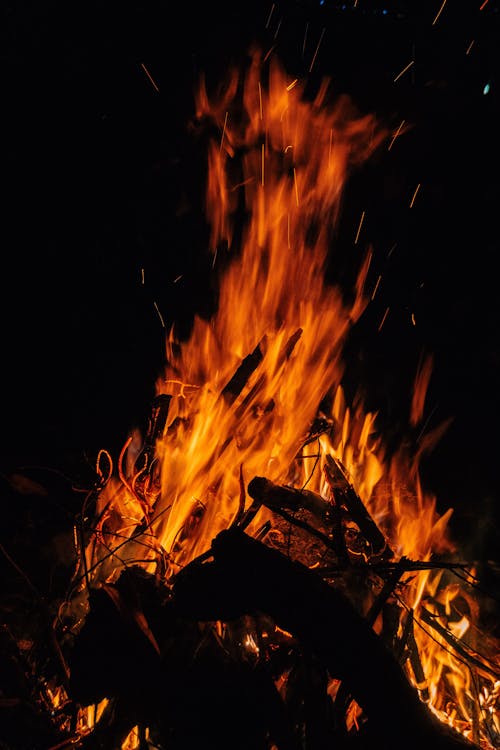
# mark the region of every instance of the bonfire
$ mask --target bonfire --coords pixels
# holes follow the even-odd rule
[[[360,259],[353,288],[343,289],[326,281],[326,267],[336,238],[345,184],[356,170],[389,147],[397,134],[371,114],[363,114],[325,78],[312,94],[303,81],[290,77],[276,55],[254,48],[244,68],[231,71],[215,94],[201,81],[196,96],[196,131],[207,139],[206,215],[218,284],[216,313],[208,320],[197,316],[187,339],[179,340],[173,328],[167,337],[164,373],[158,378],[147,431],[132,431],[116,458],[103,448],[96,460],[94,485],[89,489],[75,524],[75,568],[66,598],[58,604],[52,632],[60,670],[43,690],[57,741],[51,747],[155,748],[230,747],[275,750],[346,746],[417,747],[426,742],[444,747],[499,746],[500,649],[481,619],[482,598],[474,566],[464,563],[447,527],[452,510],[439,514],[436,498],[424,488],[418,469],[423,455],[441,437],[444,427],[423,436],[413,451],[406,441],[389,452],[376,413],[365,409],[362,384],[348,388],[355,398],[346,399],[344,349],[349,336],[370,303],[370,247]],[[410,428],[421,429],[433,358],[422,360],[409,399]]]

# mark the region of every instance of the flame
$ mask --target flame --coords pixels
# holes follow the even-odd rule
[[[339,463],[374,522],[382,530],[395,558],[429,562],[433,556],[457,552],[447,529],[452,510],[438,514],[436,498],[423,489],[419,476],[419,460],[447,426],[423,437],[413,456],[404,446],[389,458],[377,425],[377,414],[364,410],[362,395],[347,405],[343,383],[345,371],[343,352],[349,333],[370,302],[364,287],[370,265],[371,248],[360,261],[357,279],[349,293],[325,282],[327,260],[335,242],[345,185],[351,174],[392,136],[371,114],[360,114],[348,98],[333,96],[330,81],[324,80],[314,97],[307,94],[305,84],[287,75],[276,58],[253,49],[247,71],[232,71],[224,88],[210,95],[203,80],[196,96],[197,126],[217,135],[209,142],[206,212],[211,227],[210,244],[218,274],[218,309],[210,321],[196,316],[188,340],[178,340],[173,329],[167,339],[165,371],[156,383],[157,395],[169,398],[168,419],[154,445],[154,479],[146,486],[136,463],[141,438],[132,434],[119,460],[118,478],[102,468],[103,487],[97,502],[95,537],[87,549],[87,567],[95,582],[113,580],[123,565],[140,559],[152,571],[161,563],[167,579],[195,557],[206,551],[217,532],[228,527],[247,503],[245,487],[255,475],[300,489],[305,487],[329,498],[327,470],[329,458]],[[396,594],[401,608],[398,638],[413,632],[413,658],[407,674],[439,717],[469,734],[475,722],[471,705],[478,702],[477,677],[434,624],[441,623],[459,643],[476,632],[472,625],[478,614],[461,588],[433,568],[403,574]],[[410,411],[411,427],[421,423],[433,359],[426,358],[416,376]],[[493,714],[498,685],[486,669],[481,702]],[[318,414],[332,425],[305,450]],[[256,535],[272,513],[261,509],[247,530]],[[454,610],[458,599],[469,604],[467,613]],[[353,703],[351,720],[356,725],[358,710]]]

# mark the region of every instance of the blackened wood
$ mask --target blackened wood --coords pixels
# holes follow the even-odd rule
[[[470,649],[452,633],[440,624],[436,616],[424,607],[420,607],[419,616],[426,624],[430,626],[443,637],[451,647],[471,665],[475,667],[479,672],[498,680],[500,679],[500,673],[498,667],[491,665],[480,659],[478,653]]]
[[[307,510],[324,523],[330,525],[332,524],[331,507],[320,495],[308,490],[299,490],[292,487],[275,484],[266,478],[257,476],[252,479],[248,486],[248,492],[255,502],[250,507],[258,509],[262,504],[279,515],[291,524],[301,528],[313,536],[321,540],[326,547],[336,551],[337,547],[335,539],[283,509],[287,508],[294,512],[302,510]]]
[[[388,545],[387,541],[349,481],[340,463],[326,453],[325,473],[328,473],[330,487],[335,493],[337,502],[345,504],[348,513],[358,526],[365,539],[370,543],[374,555],[383,555],[389,558],[393,557],[393,553]]]
[[[178,576],[173,588],[177,605],[186,616],[208,620],[225,619],[261,610],[273,617],[279,626],[290,632],[309,647],[324,664],[331,676],[341,679],[367,715],[371,732],[382,748],[398,750],[403,746],[416,750],[426,745],[447,750],[472,747],[470,743],[444,727],[431,716],[391,652],[346,598],[309,569],[246,535],[236,528],[219,533],[212,543],[214,562],[185,568]]]
[[[135,462],[134,469],[136,473],[140,473],[138,479],[135,483],[134,488],[141,498],[145,501],[147,488],[150,482],[150,472],[156,457],[156,443],[163,436],[167,421],[171,396],[167,394],[158,394],[154,399],[147,429],[142,449]]]
[[[285,508],[294,511],[302,509],[307,510],[327,524],[331,522],[331,506],[319,494],[309,490],[301,490],[288,486],[278,485],[263,477],[256,476],[248,483],[248,492],[251,497],[267,507],[271,510],[277,510]]]
[[[430,697],[426,678],[414,633],[414,620],[412,617],[412,626],[409,632],[407,641],[410,664],[423,701],[428,701]]]
[[[402,557],[385,581],[381,590],[372,604],[366,616],[367,622],[373,626],[377,618],[389,598],[392,594],[402,575],[405,571],[405,566],[406,558]]]
[[[264,338],[250,354],[245,357],[231,378],[224,387],[221,394],[227,403],[230,404],[234,402],[245,386],[253,372],[257,369],[263,358],[261,347]]]

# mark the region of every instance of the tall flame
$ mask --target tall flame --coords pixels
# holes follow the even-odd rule
[[[410,456],[402,449],[388,460],[375,413],[365,412],[361,397],[348,406],[341,384],[345,373],[343,352],[347,337],[369,302],[364,290],[371,254],[365,256],[350,294],[325,282],[326,264],[336,236],[344,188],[350,175],[381,146],[390,133],[371,115],[360,114],[347,97],[332,97],[329,80],[322,83],[314,97],[308,97],[304,83],[290,78],[275,57],[263,58],[259,50],[253,50],[246,71],[233,71],[222,91],[211,97],[202,81],[196,99],[198,124],[216,135],[209,143],[206,212],[210,225],[214,267],[220,267],[217,312],[210,321],[196,316],[188,341],[177,341],[173,330],[168,337],[165,373],[157,381],[157,395],[169,398],[168,421],[155,443],[155,490],[136,492],[140,478],[133,473],[142,438],[132,435],[120,464],[120,478],[107,481],[98,501],[99,533],[86,553],[96,581],[113,579],[123,562],[146,555],[152,568],[163,554],[167,577],[207,549],[216,533],[230,525],[246,501],[246,483],[256,475],[299,488],[307,487],[327,498],[329,489],[323,470],[330,456],[339,462],[372,518],[383,531],[396,558],[429,562],[434,554],[457,551],[447,529],[451,510],[439,516],[435,498],[423,490],[418,471],[419,454]],[[400,635],[411,618],[419,662],[413,661],[409,676],[435,711],[470,734],[473,724],[472,703],[477,701],[477,676],[452,652],[450,636],[461,642],[469,633],[476,613],[469,597],[440,571],[428,568],[403,577],[398,596],[401,607]],[[427,359],[417,374],[409,418],[413,427],[421,420],[433,360]],[[319,414],[334,427],[315,438],[316,448],[296,461]],[[493,672],[477,667],[486,680],[482,702],[486,705],[495,691]],[[247,531],[256,534],[271,513],[260,510]],[[109,555],[119,541],[130,540],[128,554]],[[452,629],[448,639],[430,626],[437,622]],[[439,435],[431,435],[421,443],[427,448]]]
[[[234,256],[221,275],[217,314],[209,323],[197,317],[188,343],[180,348],[169,346],[166,378],[158,382],[158,392],[176,394],[172,387],[179,379],[193,387],[178,408],[189,420],[189,428],[178,431],[173,441],[164,439],[159,446],[162,459],[162,498],[172,509],[162,520],[160,534],[168,550],[191,512],[194,501],[202,502],[205,514],[189,554],[198,554],[207,548],[214,533],[229,524],[237,509],[240,465],[248,478],[260,473],[275,481],[284,480],[317,412],[322,397],[339,385],[343,373],[342,350],[347,334],[364,309],[363,284],[368,262],[361,270],[353,301],[347,306],[339,289],[324,284],[325,265],[348,173],[379,145],[385,135],[371,116],[358,116],[345,98],[331,108],[326,108],[327,86],[322,87],[313,102],[307,102],[299,82],[290,80],[273,59],[269,66],[267,86],[262,83],[263,64],[257,52],[242,82],[236,72],[216,102],[210,101],[203,86],[197,98],[197,118],[215,123],[221,139],[210,144],[206,210],[211,221],[213,249],[226,245]],[[243,359],[253,352],[259,362],[241,394],[220,395]],[[240,248],[232,248],[233,223],[243,200],[246,219]],[[242,173],[237,175],[232,162],[238,162]]]

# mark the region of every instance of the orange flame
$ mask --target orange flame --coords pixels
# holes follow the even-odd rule
[[[206,202],[215,265],[221,265],[217,312],[210,321],[196,317],[188,341],[177,341],[173,330],[168,337],[165,374],[157,381],[157,393],[171,396],[167,423],[156,445],[156,492],[138,494],[132,448],[128,444],[120,463],[120,477],[109,479],[99,497],[97,534],[86,556],[95,581],[113,579],[124,563],[141,559],[153,569],[161,556],[168,577],[209,547],[214,536],[232,523],[245,499],[245,484],[256,475],[299,488],[306,486],[327,498],[329,490],[323,471],[329,456],[340,462],[368,512],[386,536],[396,559],[430,561],[433,555],[457,551],[447,529],[451,511],[438,515],[435,498],[422,489],[417,466],[422,453],[440,436],[440,431],[421,440],[421,451],[410,457],[403,449],[389,460],[376,425],[377,414],[365,412],[361,398],[348,406],[342,386],[344,373],[343,350],[348,334],[370,301],[363,291],[371,255],[365,256],[351,297],[325,282],[326,261],[337,231],[344,187],[351,173],[391,136],[371,115],[360,115],[347,97],[333,98],[329,81],[324,81],[314,98],[307,98],[304,85],[288,76],[274,57],[265,60],[256,49],[246,72],[233,71],[225,87],[213,98],[202,83],[196,101],[198,122],[209,124],[217,135],[209,145]],[[471,634],[477,614],[469,599],[439,571],[428,569],[404,574],[398,589],[401,617],[399,636],[411,619],[424,685],[415,659],[407,674],[440,717],[471,733],[477,678],[433,623],[441,623],[459,643]],[[420,423],[432,367],[432,358],[424,361],[415,381],[410,420],[412,427]],[[319,412],[334,425],[332,430],[316,439],[318,451],[296,462]],[[490,708],[496,688],[491,673],[481,671],[487,679],[481,701]],[[272,513],[260,510],[248,530],[255,534]],[[330,402],[329,413],[320,412]],[[236,227],[242,236],[235,242]]]

